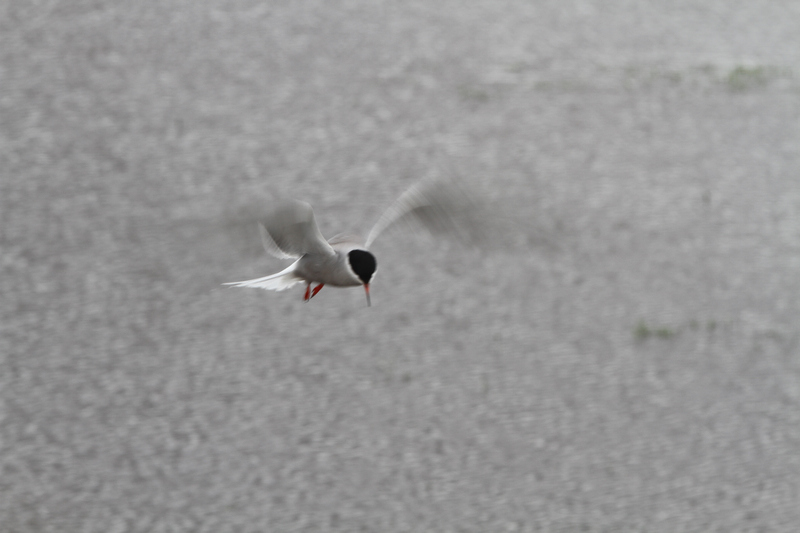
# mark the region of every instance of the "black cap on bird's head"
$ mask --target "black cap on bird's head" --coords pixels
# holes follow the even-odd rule
[[[377,263],[373,254],[365,250],[355,249],[348,252],[348,261],[352,270],[364,285],[368,306],[371,306],[369,291],[369,284],[375,273],[377,268]]]

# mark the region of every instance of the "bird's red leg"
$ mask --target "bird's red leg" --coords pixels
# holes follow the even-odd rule
[[[321,283],[317,287],[316,286],[312,292],[310,297],[313,298],[321,289],[321,288],[325,285]]]
[[[308,283],[307,286],[304,297],[304,301],[307,302],[310,298],[311,297],[310,295],[311,283]]]

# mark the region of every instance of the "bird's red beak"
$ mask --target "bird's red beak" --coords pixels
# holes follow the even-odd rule
[[[369,288],[369,284],[365,282],[364,287],[365,291],[367,300],[367,305],[370,306],[371,306],[370,295]]]

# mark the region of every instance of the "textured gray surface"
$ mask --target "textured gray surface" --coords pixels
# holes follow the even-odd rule
[[[800,519],[800,151],[800,10],[789,2],[688,1],[667,3],[566,1],[389,2],[255,1],[116,2],[11,0],[0,3],[0,388],[0,530],[7,532],[313,531],[438,532],[555,531],[795,531]],[[374,246],[380,267],[369,310],[361,290],[324,290],[307,305],[301,291],[277,293],[220,288],[219,283],[275,272],[282,263],[263,255],[252,217],[261,199],[280,194],[312,202],[324,235],[365,228],[418,176],[455,175],[477,182],[486,201],[524,224],[490,252],[442,246],[428,236],[389,235]]]

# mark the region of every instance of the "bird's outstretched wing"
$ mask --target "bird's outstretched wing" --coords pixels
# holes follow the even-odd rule
[[[281,259],[296,259],[298,256],[288,254],[277,245],[274,240],[264,227],[263,223],[259,223],[258,227],[262,242],[262,244],[266,252],[275,257]]]
[[[263,224],[260,227],[262,242],[267,252],[279,258],[298,258],[306,254],[316,254],[331,255],[335,253],[333,249],[323,237],[316,223],[312,208],[308,203],[300,201],[290,201],[282,204],[263,220]]]
[[[386,210],[373,227],[366,240],[366,248],[370,247],[377,237],[389,227],[402,220],[416,220],[433,233],[444,234],[465,242],[474,242],[483,238],[482,229],[475,203],[468,193],[454,182],[437,180],[427,180],[416,183],[404,193]]]

